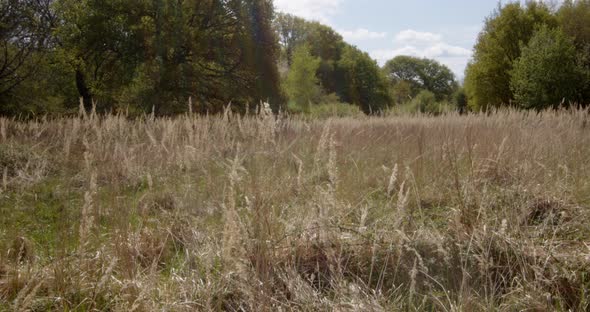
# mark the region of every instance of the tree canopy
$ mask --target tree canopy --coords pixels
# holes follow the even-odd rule
[[[576,51],[572,40],[565,35],[561,30],[543,27],[537,31],[528,44],[523,48],[521,57],[517,59],[511,72],[511,89],[514,94],[517,105],[526,108],[544,109],[552,106],[556,107],[563,103],[575,102],[580,99],[579,95],[582,85],[580,68],[576,61]]]
[[[392,85],[397,89],[401,89],[406,84],[411,85],[411,97],[415,96],[422,90],[427,90],[433,93],[438,101],[451,98],[456,89],[458,84],[452,71],[446,66],[441,64],[435,60],[402,55],[389,60],[382,69]]]
[[[230,102],[239,107],[265,100],[276,105],[282,103],[276,61],[279,51],[272,23],[274,13],[271,0],[216,0],[196,1],[140,0],[37,0],[28,2],[46,4],[31,8],[38,15],[51,17],[46,39],[22,47],[21,59],[31,55],[33,51],[44,50],[44,59],[51,59],[51,64],[59,64],[63,69],[54,73],[49,80],[65,84],[63,90],[75,89],[74,93],[59,94],[64,106],[75,105],[77,97],[82,97],[88,109],[94,101],[102,111],[130,107],[139,111],[148,111],[154,108],[159,115],[186,111],[188,99],[193,98],[197,110],[213,112],[220,110]],[[24,0],[12,0],[0,7],[2,23],[13,32],[23,32],[5,23],[13,16],[29,16],[22,13]],[[47,101],[56,96],[49,91],[38,96]],[[2,102],[19,101],[9,94],[2,97]],[[8,109],[15,112],[20,110],[16,104]],[[18,21],[17,25],[22,28],[28,24]],[[3,41],[15,48],[19,44]],[[3,105],[3,113],[9,113],[7,106]],[[8,80],[2,80],[0,84],[8,85]],[[50,84],[47,80],[36,84]],[[30,56],[27,64],[32,64]]]
[[[18,86],[26,79],[33,75],[36,65],[39,61],[36,55],[49,45],[50,30],[51,25],[54,21],[54,17],[50,9],[50,0],[5,0],[0,2],[0,47],[2,56],[0,59],[0,97],[4,96]]]
[[[564,33],[574,40],[573,41],[576,48],[577,61],[581,68],[581,77],[583,80],[583,85],[581,88],[581,103],[587,103],[590,99],[590,0],[579,0],[575,1],[569,0],[565,0],[557,13],[559,24]]]
[[[522,47],[527,44],[537,29],[544,25],[553,28],[557,26],[557,20],[547,5],[536,1],[528,1],[524,6],[517,2],[501,6],[487,19],[475,45],[473,59],[466,69],[465,86],[471,108],[484,110],[488,107],[511,103],[514,98],[510,85],[510,73],[516,60],[520,57]]]
[[[345,101],[359,106],[366,114],[374,114],[384,110],[390,106],[392,100],[389,94],[385,78],[376,62],[367,54],[352,46],[346,46],[341,59],[337,65],[344,78],[346,87],[341,98]]]

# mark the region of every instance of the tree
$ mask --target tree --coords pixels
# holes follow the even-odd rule
[[[574,1],[570,0],[566,0],[560,8],[557,15],[559,20],[559,24],[565,34],[569,35],[573,40],[575,46],[576,46],[578,62],[583,70],[582,75],[585,82],[582,91],[582,104],[589,104],[590,100],[590,0],[580,0]]]
[[[480,34],[474,49],[474,56],[466,70],[465,87],[469,103],[473,109],[486,109],[487,107],[510,104],[514,97],[510,87],[510,74],[514,62],[521,56],[521,46],[526,45],[537,29],[544,25],[553,28],[557,26],[557,20],[545,4],[535,1],[528,1],[524,7],[517,2],[501,6],[486,20],[484,28]]]
[[[391,90],[394,99],[397,104],[401,104],[406,102],[411,99],[413,95],[412,86],[408,81],[404,80],[400,80],[400,81],[394,84]]]
[[[533,108],[540,110],[551,106],[556,107],[563,103],[579,100],[579,92],[583,82],[580,78],[580,69],[576,61],[576,52],[573,42],[561,30],[542,27],[532,38],[527,46],[522,49],[522,56],[514,63],[514,68],[511,72],[511,88],[514,93],[516,102],[520,106],[527,109]]]
[[[276,62],[278,50],[275,36],[271,26],[273,10],[269,0],[218,0],[196,1],[146,0],[57,0],[56,6],[60,22],[55,33],[58,44],[57,52],[70,68],[80,96],[84,98],[88,108],[93,99],[102,104],[99,108],[106,109],[131,106],[141,111],[150,111],[154,106],[157,114],[172,114],[186,111],[189,96],[198,104],[197,112],[219,112],[231,102],[238,107],[269,100],[272,105],[281,103]]]
[[[38,59],[34,56],[46,48],[53,17],[48,10],[51,0],[4,0],[0,2],[0,96],[4,96],[32,75],[36,67],[35,64]]]
[[[423,81],[421,74],[422,60],[414,57],[400,55],[386,62],[385,66],[382,68],[391,85],[395,86],[401,83],[409,85],[411,91],[410,96],[413,97],[417,95],[423,87]]]
[[[323,88],[329,93],[337,93],[341,95],[342,86],[343,81],[336,71],[336,64],[342,57],[345,44],[341,35],[331,28],[316,22],[309,22],[308,26],[308,33],[306,37],[306,42],[309,46],[312,55],[320,58],[321,62],[318,71],[318,77]]]
[[[87,109],[91,108],[93,101],[98,102],[104,110],[112,107],[118,95],[133,79],[136,69],[149,53],[150,49],[143,44],[141,35],[146,34],[148,20],[153,22],[148,12],[152,4],[139,0],[124,1],[120,0],[56,0],[55,7],[58,22],[53,34],[56,45],[55,52],[62,63],[67,64],[79,95],[83,99]],[[155,7],[160,2],[154,1]],[[156,7],[153,12],[159,12]]]
[[[565,0],[561,6],[557,14],[559,20],[559,24],[562,28],[563,32],[573,38],[574,43],[579,50],[590,44],[590,0],[579,0],[575,1],[569,0]]]
[[[59,20],[54,8],[56,0],[5,0],[0,2],[0,68],[0,114],[26,116],[59,112],[63,113],[65,109],[65,103],[72,103],[77,106],[77,99],[75,86],[71,84],[70,73],[67,69],[67,65],[59,55],[55,53],[57,44],[53,32]]]
[[[319,80],[316,75],[318,69],[320,64],[320,59],[312,56],[307,45],[297,47],[293,54],[293,62],[285,83],[286,92],[290,99],[307,112],[309,112],[311,102],[318,98],[321,93],[321,89],[319,84]]]
[[[453,97],[454,97],[453,101],[459,113],[462,114],[466,113],[468,109],[468,105],[467,96],[463,87],[459,87],[461,88],[458,88]]]
[[[319,65],[315,72],[315,76],[319,81],[322,90],[326,94],[334,94],[343,101],[357,105],[366,113],[377,113],[389,106],[392,101],[388,88],[387,81],[376,62],[367,54],[344,42],[342,36],[328,26],[315,22],[310,22],[287,15],[280,15],[275,21],[275,28],[279,35],[281,45],[284,52],[288,57],[290,50],[294,50],[301,46],[306,45],[310,56],[319,60]],[[295,68],[295,53],[293,53],[292,60],[287,61]],[[293,85],[286,87],[288,92],[293,92]],[[291,72],[299,72],[292,69]],[[316,65],[314,60],[312,65]]]
[[[422,90],[428,90],[432,92],[439,101],[449,99],[458,86],[454,75],[450,69],[446,66],[441,64],[435,60],[423,58],[424,59],[408,56],[398,56],[387,62],[383,68],[384,73],[388,78],[391,84],[395,86],[404,81],[410,85],[412,90],[411,96],[416,96]]]
[[[276,31],[279,35],[281,47],[288,66],[292,63],[292,51],[298,47],[305,44],[309,46],[310,52],[312,56],[320,58],[320,64],[317,75],[324,90],[328,93],[335,93],[342,98],[345,87],[342,75],[337,70],[336,66],[338,62],[342,57],[343,50],[346,45],[341,35],[331,28],[318,22],[311,22],[289,15],[279,14],[275,21],[275,27]]]
[[[387,108],[391,105],[392,100],[388,91],[387,81],[376,62],[367,54],[352,46],[345,46],[341,60],[337,63],[338,69],[342,75],[345,87],[342,98],[346,102],[357,105],[367,114],[375,114],[379,113]]]
[[[292,65],[293,53],[296,47],[304,44],[309,34],[309,23],[302,18],[290,14],[278,13],[273,23],[276,33],[278,34],[279,42],[282,48],[282,56],[290,67]]]
[[[247,30],[246,37],[249,44],[245,44],[246,50],[246,59],[247,63],[251,68],[252,72],[256,73],[254,83],[255,98],[264,101],[268,101],[274,111],[278,111],[282,102],[279,84],[279,76],[277,64],[279,53],[279,47],[277,43],[277,38],[272,27],[272,21],[274,18],[274,12],[272,0],[243,0],[246,8],[247,13],[245,17]]]

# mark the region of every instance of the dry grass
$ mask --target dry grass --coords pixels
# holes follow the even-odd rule
[[[183,116],[172,119],[145,118],[131,121],[120,115],[20,122],[0,117],[0,163],[2,171],[0,206],[0,310],[31,311],[275,311],[393,311],[517,311],[584,311],[590,309],[590,132],[588,111],[530,113],[506,111],[490,115],[340,119],[308,121],[267,115],[241,117],[228,113],[218,117]]]

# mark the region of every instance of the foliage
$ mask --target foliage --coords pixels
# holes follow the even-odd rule
[[[435,114],[439,112],[438,104],[436,100],[435,94],[427,90],[423,90],[411,101],[412,105],[417,112],[429,114]]]
[[[590,0],[576,0],[578,1],[565,0],[557,14],[559,20],[559,24],[564,33],[568,35],[572,38],[577,51],[578,64],[580,65],[582,72],[582,77],[584,80],[582,91],[582,104],[588,104],[590,101]]]
[[[501,6],[486,20],[484,28],[480,34],[474,49],[474,57],[466,69],[465,86],[470,105],[474,109],[485,109],[491,106],[496,106],[511,103],[514,97],[510,87],[510,73],[516,60],[520,57],[522,45],[526,45],[537,29],[544,25],[553,28],[557,26],[557,20],[545,4],[534,1],[529,1],[523,6],[518,2],[511,3]]]
[[[345,102],[351,103],[359,106],[364,113],[368,114],[375,114],[381,112],[391,105],[392,100],[387,85],[386,79],[377,64],[368,54],[361,51],[354,47],[345,46],[342,58],[337,64],[338,68],[341,72],[345,82],[345,88],[342,98]]]
[[[253,102],[261,100],[270,103],[272,109],[276,112],[280,110],[283,99],[280,90],[280,80],[277,66],[277,62],[280,52],[276,34],[273,28],[272,22],[274,18],[273,0],[242,0],[242,10],[240,16],[245,22],[246,31],[244,35],[247,42],[243,44],[242,49],[244,49],[245,59],[245,70],[254,74],[251,78],[253,81],[254,92],[250,97],[249,101]],[[221,17],[222,21],[227,23],[227,17]],[[223,54],[220,54],[218,58],[223,59]]]
[[[275,21],[275,27],[279,35],[284,55],[287,59],[287,64],[294,64],[294,56],[289,57],[298,46],[307,45],[312,56],[316,57],[320,60],[317,75],[321,86],[325,93],[329,94],[333,93],[346,102],[358,106],[366,113],[377,113],[391,104],[392,99],[387,88],[385,77],[380,73],[377,65],[367,54],[344,42],[342,36],[331,28],[318,22],[310,22],[289,15],[279,14]]]
[[[336,101],[334,102],[323,102],[320,104],[312,106],[309,115],[313,118],[325,119],[328,118],[361,118],[364,114],[358,106],[340,102]]]
[[[304,111],[309,112],[311,103],[316,102],[322,91],[316,74],[320,64],[320,59],[312,56],[307,45],[302,45],[294,50],[292,65],[285,82],[285,86],[286,92],[290,100],[294,102],[295,105],[301,107]]]
[[[43,59],[41,55],[49,43],[50,30],[54,17],[49,10],[50,0],[2,0],[0,4],[0,48],[2,52],[0,58],[0,102],[9,102],[15,91],[21,84],[35,75],[35,71],[42,63]],[[10,106],[0,105],[0,114],[18,113],[21,109],[18,104],[12,102]]]
[[[467,96],[465,92],[464,88],[461,87],[456,90],[453,96],[453,101],[457,109],[460,113],[466,113],[468,109],[468,105]]]
[[[414,95],[412,91],[412,86],[408,81],[404,80],[400,80],[400,81],[394,84],[391,88],[391,92],[395,103],[400,104],[404,103],[410,100],[411,100]]]
[[[574,1],[570,0],[565,0],[559,9],[557,15],[559,20],[559,24],[564,33],[572,37],[577,48],[582,48],[590,44],[590,0],[578,0]]]
[[[411,97],[415,96],[422,90],[428,90],[432,92],[439,101],[450,99],[458,84],[452,71],[446,66],[441,64],[435,60],[423,58],[423,59],[410,56],[397,56],[387,62],[383,68],[385,74],[394,88],[394,92],[401,92],[397,97],[403,96],[407,88],[405,84],[411,85]]]
[[[43,28],[51,31],[47,40],[36,40],[41,46],[25,62],[29,67],[34,66],[35,75],[8,96],[0,97],[3,107],[10,107],[12,113],[29,109],[31,105],[21,105],[25,100],[18,97],[31,91],[32,86],[55,86],[34,92],[34,101],[43,102],[36,106],[51,108],[51,104],[77,106],[77,98],[82,97],[88,110],[94,101],[100,111],[125,110],[148,112],[154,108],[157,114],[172,114],[186,111],[190,97],[196,105],[194,109],[201,113],[221,111],[230,101],[237,107],[255,105],[262,100],[271,102],[276,110],[283,101],[280,91],[276,61],[279,52],[271,22],[274,16],[271,0],[214,0],[206,1],[134,0],[130,1],[116,0],[36,0],[28,2],[48,4],[34,7],[33,14],[52,17],[50,26]],[[11,14],[27,16],[11,6],[7,9]],[[4,14],[2,25],[9,19]]]
[[[579,98],[579,93],[583,82],[580,78],[580,69],[576,61],[576,51],[572,41],[559,29],[549,29],[543,26],[533,37],[527,46],[522,49],[522,55],[515,63],[511,75],[511,88],[514,93],[516,104],[527,109],[533,108],[538,110],[553,106],[556,107],[562,103],[576,102]]]
[[[278,13],[275,18],[273,25],[279,39],[281,47],[281,58],[285,59],[290,67],[293,60],[293,53],[296,47],[308,43],[306,39],[309,35],[310,23],[304,19],[290,14]]]
[[[437,101],[433,93],[427,90],[423,90],[415,97],[410,101],[392,106],[385,113],[386,116],[414,116],[418,115],[437,116],[449,113],[457,112],[461,113],[461,111],[455,102],[446,101]]]

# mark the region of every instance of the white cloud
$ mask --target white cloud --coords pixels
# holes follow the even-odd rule
[[[315,20],[324,23],[329,23],[330,18],[337,13],[343,0],[275,0],[274,3],[276,9],[281,12],[288,13],[311,20]]]
[[[404,30],[395,35],[394,47],[390,49],[379,49],[371,52],[371,56],[377,60],[380,64],[384,64],[388,60],[400,55],[404,55],[434,59],[446,65],[460,78],[463,76],[463,71],[472,55],[472,51],[463,47],[450,44],[444,41],[444,37],[440,34],[428,32],[421,32],[413,30]]]
[[[470,57],[472,53],[471,50],[462,47],[450,45],[446,43],[438,43],[432,46],[431,46],[424,50],[424,55],[429,58],[448,57]]]
[[[442,40],[442,36],[440,34],[436,34],[429,32],[421,32],[409,29],[408,30],[404,30],[398,33],[395,37],[395,42],[402,44],[419,45],[427,44],[431,44],[436,42],[440,42]]]
[[[351,31],[344,31],[342,30],[338,32],[344,37],[345,41],[357,41],[375,39],[381,39],[386,37],[388,35],[384,32],[376,32],[370,31],[364,28],[358,28],[358,29]]]

